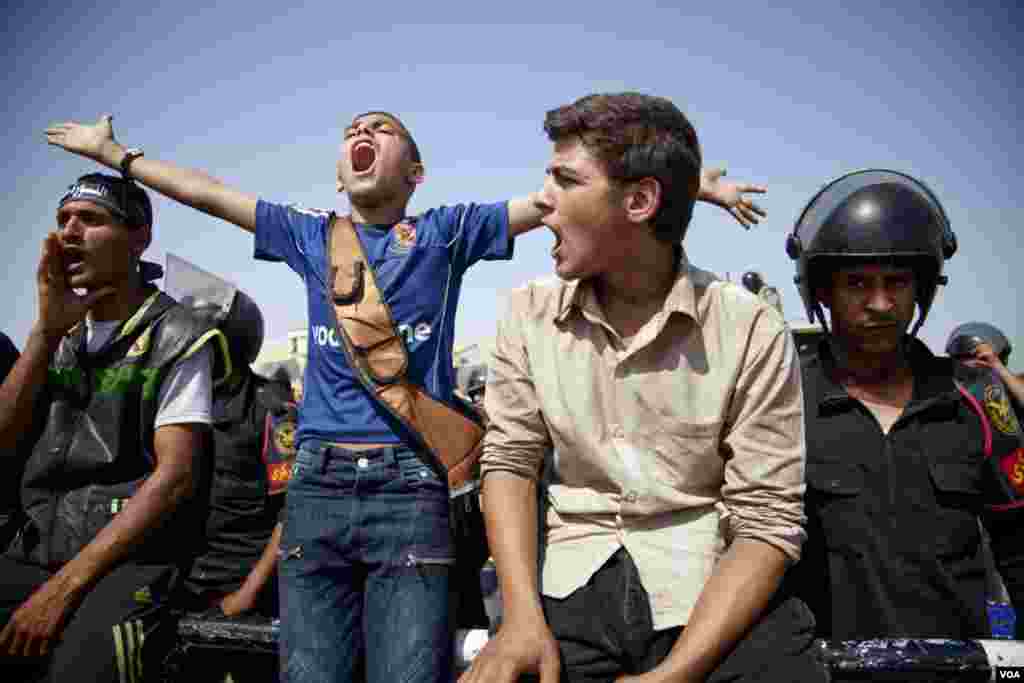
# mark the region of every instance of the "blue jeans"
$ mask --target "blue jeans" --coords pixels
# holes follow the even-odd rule
[[[282,535],[279,567],[281,594],[281,655],[283,679],[292,683],[365,681],[369,683],[448,682],[452,680],[452,630],[449,603],[449,574],[455,558],[448,521],[449,509],[447,487],[417,454],[401,446],[354,453],[318,442],[306,442],[298,452],[287,494],[287,514]]]

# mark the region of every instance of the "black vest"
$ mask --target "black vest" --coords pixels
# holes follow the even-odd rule
[[[205,545],[196,559],[186,583],[193,593],[229,593],[238,588],[261,555],[277,522],[294,452],[295,406],[291,401],[290,388],[251,373],[228,395],[214,396],[213,471],[208,514],[205,529]]]
[[[123,507],[155,467],[154,428],[160,386],[173,364],[196,351],[215,331],[197,320],[164,293],[156,290],[129,320],[124,321],[97,353],[86,353],[85,324],[78,325],[62,340],[48,371],[48,376],[38,409],[46,412],[45,426],[26,464],[22,480],[21,499],[28,521],[7,552],[42,566],[57,567],[72,559]],[[181,540],[197,537],[199,516],[194,502],[184,504],[133,552],[133,562],[179,564],[189,555]],[[197,484],[202,476],[202,457],[195,459]]]

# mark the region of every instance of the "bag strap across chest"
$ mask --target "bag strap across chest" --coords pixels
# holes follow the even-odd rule
[[[454,493],[469,482],[482,449],[483,429],[480,424],[445,403],[430,396],[424,389],[408,379],[409,357],[404,341],[397,329],[351,218],[332,215],[328,230],[327,242],[329,263],[328,286],[338,336],[351,366],[368,393],[407,429],[435,459],[431,465],[448,480],[450,492]]]

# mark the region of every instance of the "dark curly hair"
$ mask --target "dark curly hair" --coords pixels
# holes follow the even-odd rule
[[[656,178],[661,186],[661,204],[653,220],[654,235],[661,241],[672,244],[681,243],[691,219],[699,188],[702,159],[696,131],[685,115],[670,101],[664,98],[631,92],[615,94],[593,94],[548,112],[544,122],[544,129],[551,141],[556,142],[577,136],[586,149],[603,164],[605,171],[613,182],[622,184],[648,177]]]

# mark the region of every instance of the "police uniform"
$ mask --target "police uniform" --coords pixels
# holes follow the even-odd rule
[[[213,430],[214,460],[209,513],[206,523],[205,543],[185,583],[192,608],[216,607],[224,596],[238,589],[262,554],[283,510],[283,501],[295,454],[296,409],[287,387],[250,373],[229,401],[215,401]],[[269,586],[262,592],[259,612],[267,616],[276,616],[276,586]]]
[[[1006,390],[991,373],[968,375],[948,357],[936,357],[914,336],[926,317],[943,277],[944,261],[956,253],[956,238],[940,202],[922,182],[905,174],[878,168],[844,175],[825,186],[805,207],[787,241],[787,254],[797,262],[797,284],[811,323],[817,318],[827,336],[802,363],[807,449],[805,508],[809,523],[802,558],[785,581],[812,607],[820,636],[838,640],[904,636],[955,638],[986,637],[990,633],[986,613],[986,575],[979,519],[990,529],[997,566],[1019,587],[1016,521],[1024,488],[1024,461],[1019,478],[1014,476],[1015,463],[1022,457],[1019,425],[1007,416]],[[913,375],[912,396],[887,432],[866,404],[853,398],[836,381],[834,348],[817,291],[828,286],[836,269],[866,263],[887,263],[913,270],[918,317],[903,343],[904,359]]]
[[[1019,425],[992,421],[991,414],[1001,414],[1001,407],[993,404],[980,413],[955,382],[955,364],[948,358],[935,356],[917,339],[909,339],[908,359],[915,378],[913,397],[887,435],[867,408],[829,378],[833,363],[826,341],[803,366],[807,447],[807,488],[805,503],[809,531],[801,560],[787,579],[815,613],[819,636],[838,640],[909,636],[960,638],[988,637],[985,570],[978,519],[984,519],[993,539],[997,565],[1004,575],[1018,576],[1024,551],[1015,541],[1016,497],[1024,488],[1024,470],[1018,480],[1001,476],[1003,468],[1021,457]],[[984,396],[987,387],[974,386]],[[1006,582],[1019,588],[1021,580]]]

